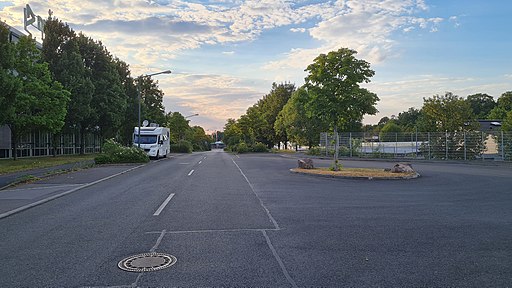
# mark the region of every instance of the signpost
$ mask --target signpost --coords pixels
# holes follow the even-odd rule
[[[44,37],[44,27],[46,22],[41,16],[37,15],[35,15],[29,4],[26,4],[26,6],[24,9],[24,29],[31,37],[32,35],[30,32],[26,27],[31,26],[35,28],[41,32],[41,39],[45,38]],[[50,11],[50,16],[51,14],[51,9]]]

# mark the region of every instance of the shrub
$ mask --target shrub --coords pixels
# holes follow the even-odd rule
[[[172,144],[170,147],[170,148],[171,153],[192,153],[193,149],[193,148],[192,144],[188,141],[184,140],[180,140],[177,144]]]
[[[252,146],[252,152],[268,152],[267,146],[264,144],[260,142],[258,142]]]
[[[145,163],[149,161],[149,157],[146,152],[141,149],[137,147],[126,147],[116,142],[111,138],[104,143],[102,153],[95,157],[95,163],[98,164],[123,163]]]
[[[234,152],[241,153],[245,153],[249,152],[249,147],[245,142],[241,142],[234,147]]]
[[[309,149],[307,153],[309,155],[318,156],[325,155],[325,150],[320,148],[321,147],[313,147]]]

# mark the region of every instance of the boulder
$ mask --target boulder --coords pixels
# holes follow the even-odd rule
[[[314,167],[312,159],[308,158],[304,159],[299,159],[298,162],[298,168],[303,169],[313,169]]]
[[[392,173],[411,173],[415,172],[410,163],[396,163],[391,170]]]

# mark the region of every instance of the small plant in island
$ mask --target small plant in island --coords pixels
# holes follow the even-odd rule
[[[340,164],[338,159],[336,159],[334,163],[330,166],[329,170],[332,171],[338,171],[342,169],[343,168],[342,164]]]
[[[96,164],[101,164],[124,163],[144,163],[149,162],[149,157],[145,151],[137,147],[127,147],[123,146],[111,138],[104,143],[103,148],[103,152],[96,157],[95,160]]]

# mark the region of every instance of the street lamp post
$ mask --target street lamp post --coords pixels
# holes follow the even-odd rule
[[[199,115],[198,113],[190,115],[184,117],[185,119],[196,116],[200,116]]]
[[[136,87],[138,98],[138,134],[137,136],[138,148],[140,148],[140,140],[141,120],[141,96],[140,89],[139,84],[140,86],[140,80]],[[163,71],[155,73],[145,75],[141,75],[140,78],[147,77],[149,77],[162,74],[170,74],[173,72],[170,70],[165,70],[167,71]]]

